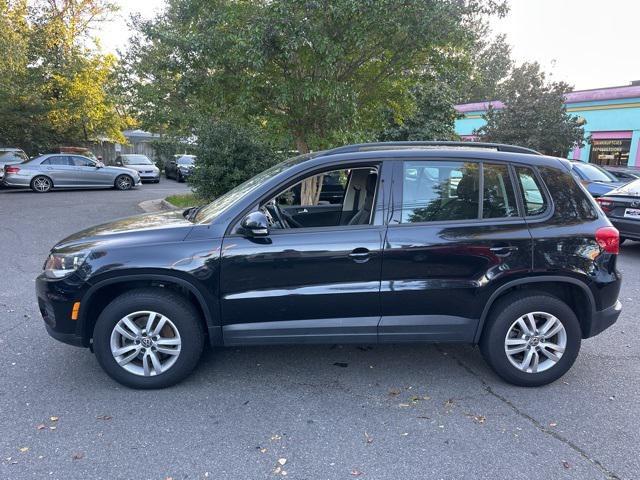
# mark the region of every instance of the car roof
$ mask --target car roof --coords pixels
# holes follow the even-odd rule
[[[487,160],[496,160],[532,166],[546,166],[563,169],[569,172],[570,166],[568,159],[548,156],[537,153],[523,153],[508,151],[500,151],[485,147],[475,148],[466,142],[460,142],[460,147],[454,142],[447,142],[447,146],[427,146],[402,144],[400,148],[394,143],[385,148],[384,144],[365,144],[376,146],[370,149],[364,148],[360,145],[354,145],[352,149],[343,148],[316,152],[301,157],[300,164],[312,164],[316,165],[354,161],[370,159],[401,160],[409,158],[418,159],[441,159],[462,160],[466,159]]]

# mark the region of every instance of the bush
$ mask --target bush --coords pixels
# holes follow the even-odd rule
[[[194,173],[187,179],[196,196],[203,199],[210,200],[230,190],[241,183],[282,160],[283,156],[277,152],[263,137],[258,130],[229,123],[210,123],[200,127],[197,132],[198,141],[195,152],[197,158]]]

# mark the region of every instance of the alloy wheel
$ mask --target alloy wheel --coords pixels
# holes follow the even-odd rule
[[[117,179],[118,188],[121,190],[127,190],[131,188],[132,184],[132,182],[130,178],[126,176],[122,176]]]
[[[125,316],[116,324],[112,331],[110,341],[111,352],[118,365],[127,371],[135,375],[148,377],[158,375],[167,371],[174,365],[180,355],[181,347],[181,339],[178,329],[170,319],[160,313],[152,311],[138,311]]]
[[[51,187],[51,181],[45,177],[38,177],[34,180],[33,184],[33,188],[39,192],[47,192]]]
[[[567,334],[564,326],[558,318],[551,314],[544,312],[532,312],[524,315],[513,322],[506,335],[504,343],[504,349],[510,363],[522,372],[531,373],[538,373],[548,370],[558,363],[567,346]]]

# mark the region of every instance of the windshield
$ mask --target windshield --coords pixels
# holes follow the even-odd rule
[[[177,164],[182,165],[193,165],[195,161],[196,157],[192,156],[182,156],[184,157],[180,157],[177,161]]]
[[[144,155],[128,155],[122,157],[122,161],[124,165],[151,165],[152,163],[149,158]]]
[[[617,178],[608,172],[601,168],[595,165],[586,163],[581,165],[573,165],[577,170],[590,181],[607,182],[616,182],[619,180]]]
[[[294,165],[299,163],[311,157],[311,154],[306,154],[288,159],[281,163],[271,167],[236,187],[213,201],[202,208],[195,217],[195,223],[208,223],[218,216],[237,201],[253,191],[266,182],[275,176]]]
[[[27,159],[23,153],[18,151],[14,151],[0,150],[0,162],[21,162]]]

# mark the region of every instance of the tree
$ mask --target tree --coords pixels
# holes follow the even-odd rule
[[[194,172],[188,179],[196,196],[206,200],[210,200],[226,192],[260,172],[282,160],[282,158],[257,129],[244,126],[239,126],[229,122],[203,122],[202,126],[196,129],[199,140],[195,152],[198,158]]]
[[[489,32],[484,29],[477,36],[477,41],[472,48],[471,55],[472,60],[469,72],[460,88],[460,96],[457,100],[461,103],[496,100],[500,82],[507,78],[513,66],[511,58],[511,48],[503,34],[487,41],[490,36]]]
[[[121,131],[131,125],[132,119],[118,111],[118,99],[115,88],[117,63],[114,56],[102,54],[91,39],[91,28],[108,17],[114,10],[114,5],[106,0],[41,0],[27,4],[26,0],[0,0],[1,25],[0,44],[9,54],[0,59],[0,143],[20,147],[33,154],[61,144],[81,142],[101,138],[124,141]]]
[[[526,63],[512,70],[511,76],[499,87],[499,96],[505,107],[501,109],[490,108],[484,116],[487,123],[476,132],[483,141],[497,142],[515,144],[531,148],[546,154],[565,157],[572,146],[584,146],[584,131],[578,118],[568,114],[564,103],[566,94],[572,90],[571,86],[563,82],[547,82],[546,77],[537,63]]]
[[[361,139],[385,127],[386,111],[399,121],[414,113],[416,98],[411,90],[425,75],[434,73],[463,56],[473,42],[474,29],[470,27],[486,15],[505,11],[502,1],[346,0],[169,0],[166,11],[151,21],[137,21],[138,34],[133,40],[128,59],[135,79],[138,110],[148,126],[188,130],[196,118],[235,118],[258,126],[277,138],[286,138],[302,153],[342,142]]]

